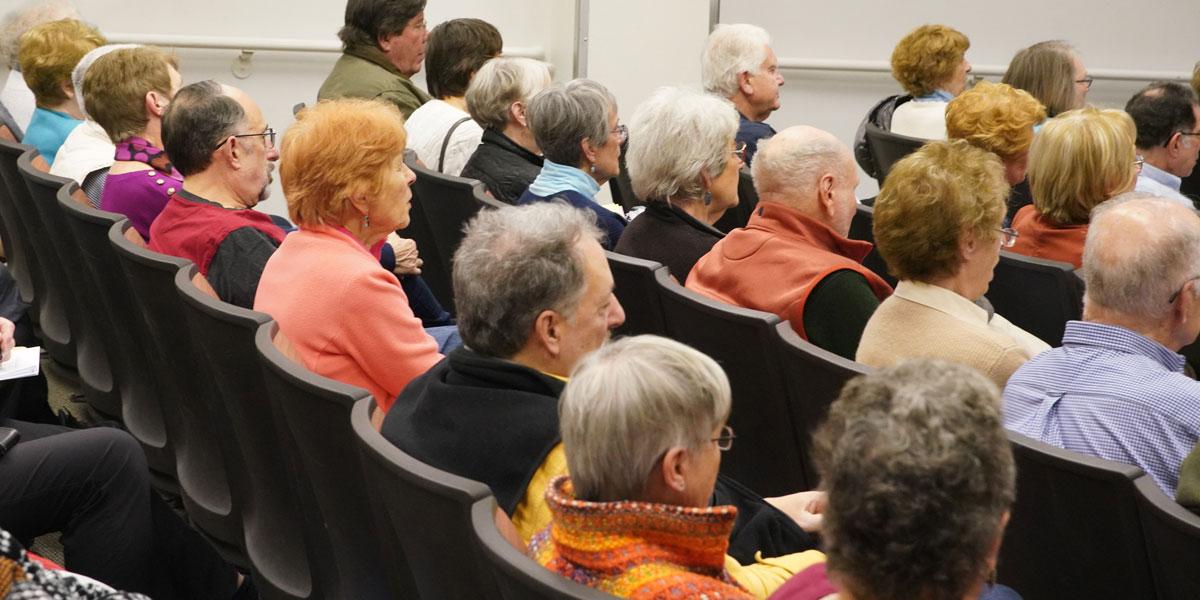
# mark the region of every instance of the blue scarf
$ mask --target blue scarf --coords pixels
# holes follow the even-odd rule
[[[529,187],[529,193],[545,198],[566,190],[574,191],[583,195],[588,198],[594,198],[601,188],[591,176],[578,168],[559,164],[545,159],[543,169]]]
[[[954,99],[954,96],[947,91],[938,89],[927,95],[915,98],[913,99],[916,101],[941,101],[948,102]]]

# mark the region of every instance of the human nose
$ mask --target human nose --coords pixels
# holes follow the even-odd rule
[[[612,297],[612,301],[608,316],[608,327],[610,330],[618,327],[624,323],[625,319],[625,312],[619,301],[614,294]]]

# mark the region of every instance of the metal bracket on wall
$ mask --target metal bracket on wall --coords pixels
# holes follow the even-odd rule
[[[231,66],[232,74],[239,79],[247,79],[253,72],[252,60],[255,53],[250,50],[242,49],[239,54],[234,60]]]
[[[576,45],[574,60],[574,78],[587,78],[589,30],[590,0],[576,0],[576,29],[575,33]]]

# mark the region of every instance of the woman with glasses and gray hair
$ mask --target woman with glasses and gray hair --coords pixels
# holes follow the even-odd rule
[[[646,199],[646,210],[630,223],[614,248],[618,253],[663,263],[682,284],[694,265],[725,235],[712,226],[727,210],[738,204],[738,181],[745,144],[738,146],[735,141],[739,123],[738,113],[731,102],[717,96],[673,88],[661,88],[636,110],[630,124],[632,134],[627,153],[627,163],[635,196]]]
[[[538,201],[561,200],[594,213],[601,229],[606,233],[605,248],[611,250],[618,241],[626,225],[624,218],[600,206],[594,199],[603,184],[620,173],[619,160],[622,144],[627,140],[627,129],[618,123],[616,99],[602,84],[586,79],[575,79],[564,85],[554,85],[535,96],[529,105],[529,121],[535,140],[545,156],[544,166],[538,176],[518,200],[521,204]]]
[[[678,342],[654,336],[636,336],[615,341],[592,353],[577,366],[559,401],[560,426],[570,475],[554,479],[545,494],[553,522],[530,542],[531,555],[549,569],[581,583],[620,597],[698,599],[703,598],[744,599],[755,597],[740,584],[736,574],[744,568],[726,554],[737,511],[733,506],[711,506],[722,451],[731,448],[735,434],[726,424],[731,408],[731,391],[725,374],[711,358]],[[796,573],[821,560],[820,552],[808,551],[771,560],[789,563]]]

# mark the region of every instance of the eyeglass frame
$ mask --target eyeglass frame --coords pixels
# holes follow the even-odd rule
[[[1196,275],[1185,280],[1178,288],[1169,298],[1167,304],[1174,304],[1176,300],[1180,297],[1182,293],[1184,288],[1190,283],[1197,280],[1200,280],[1200,275]]]
[[[624,144],[628,139],[628,129],[627,125],[618,123],[609,133],[618,135],[619,140],[618,144]]]
[[[224,146],[231,138],[256,137],[266,136],[265,141],[268,149],[274,149],[275,147],[276,133],[273,128],[268,126],[263,132],[259,133],[236,134],[228,136],[219,143],[213,150],[217,150]]]
[[[1138,173],[1142,172],[1146,160],[1141,154],[1135,156],[1135,160],[1133,161],[1133,165],[1136,169]]]
[[[719,437],[710,439],[710,442],[715,442],[719,450],[723,452],[728,451],[732,448],[733,441],[737,438],[732,427],[728,425],[724,425],[722,428],[722,433]]]
[[[1018,231],[1010,227],[1005,228],[997,228],[997,231],[1002,233],[1000,240],[1002,248],[1010,248],[1014,246],[1020,235]]]
[[[746,154],[748,150],[748,143],[743,142],[731,150],[731,153],[735,156],[739,158],[743,164],[746,162]]]
[[[1074,80],[1074,83],[1079,84],[1081,83],[1086,85],[1087,89],[1090,90],[1095,79],[1095,78],[1091,76],[1087,76],[1082,79],[1078,80]]]

